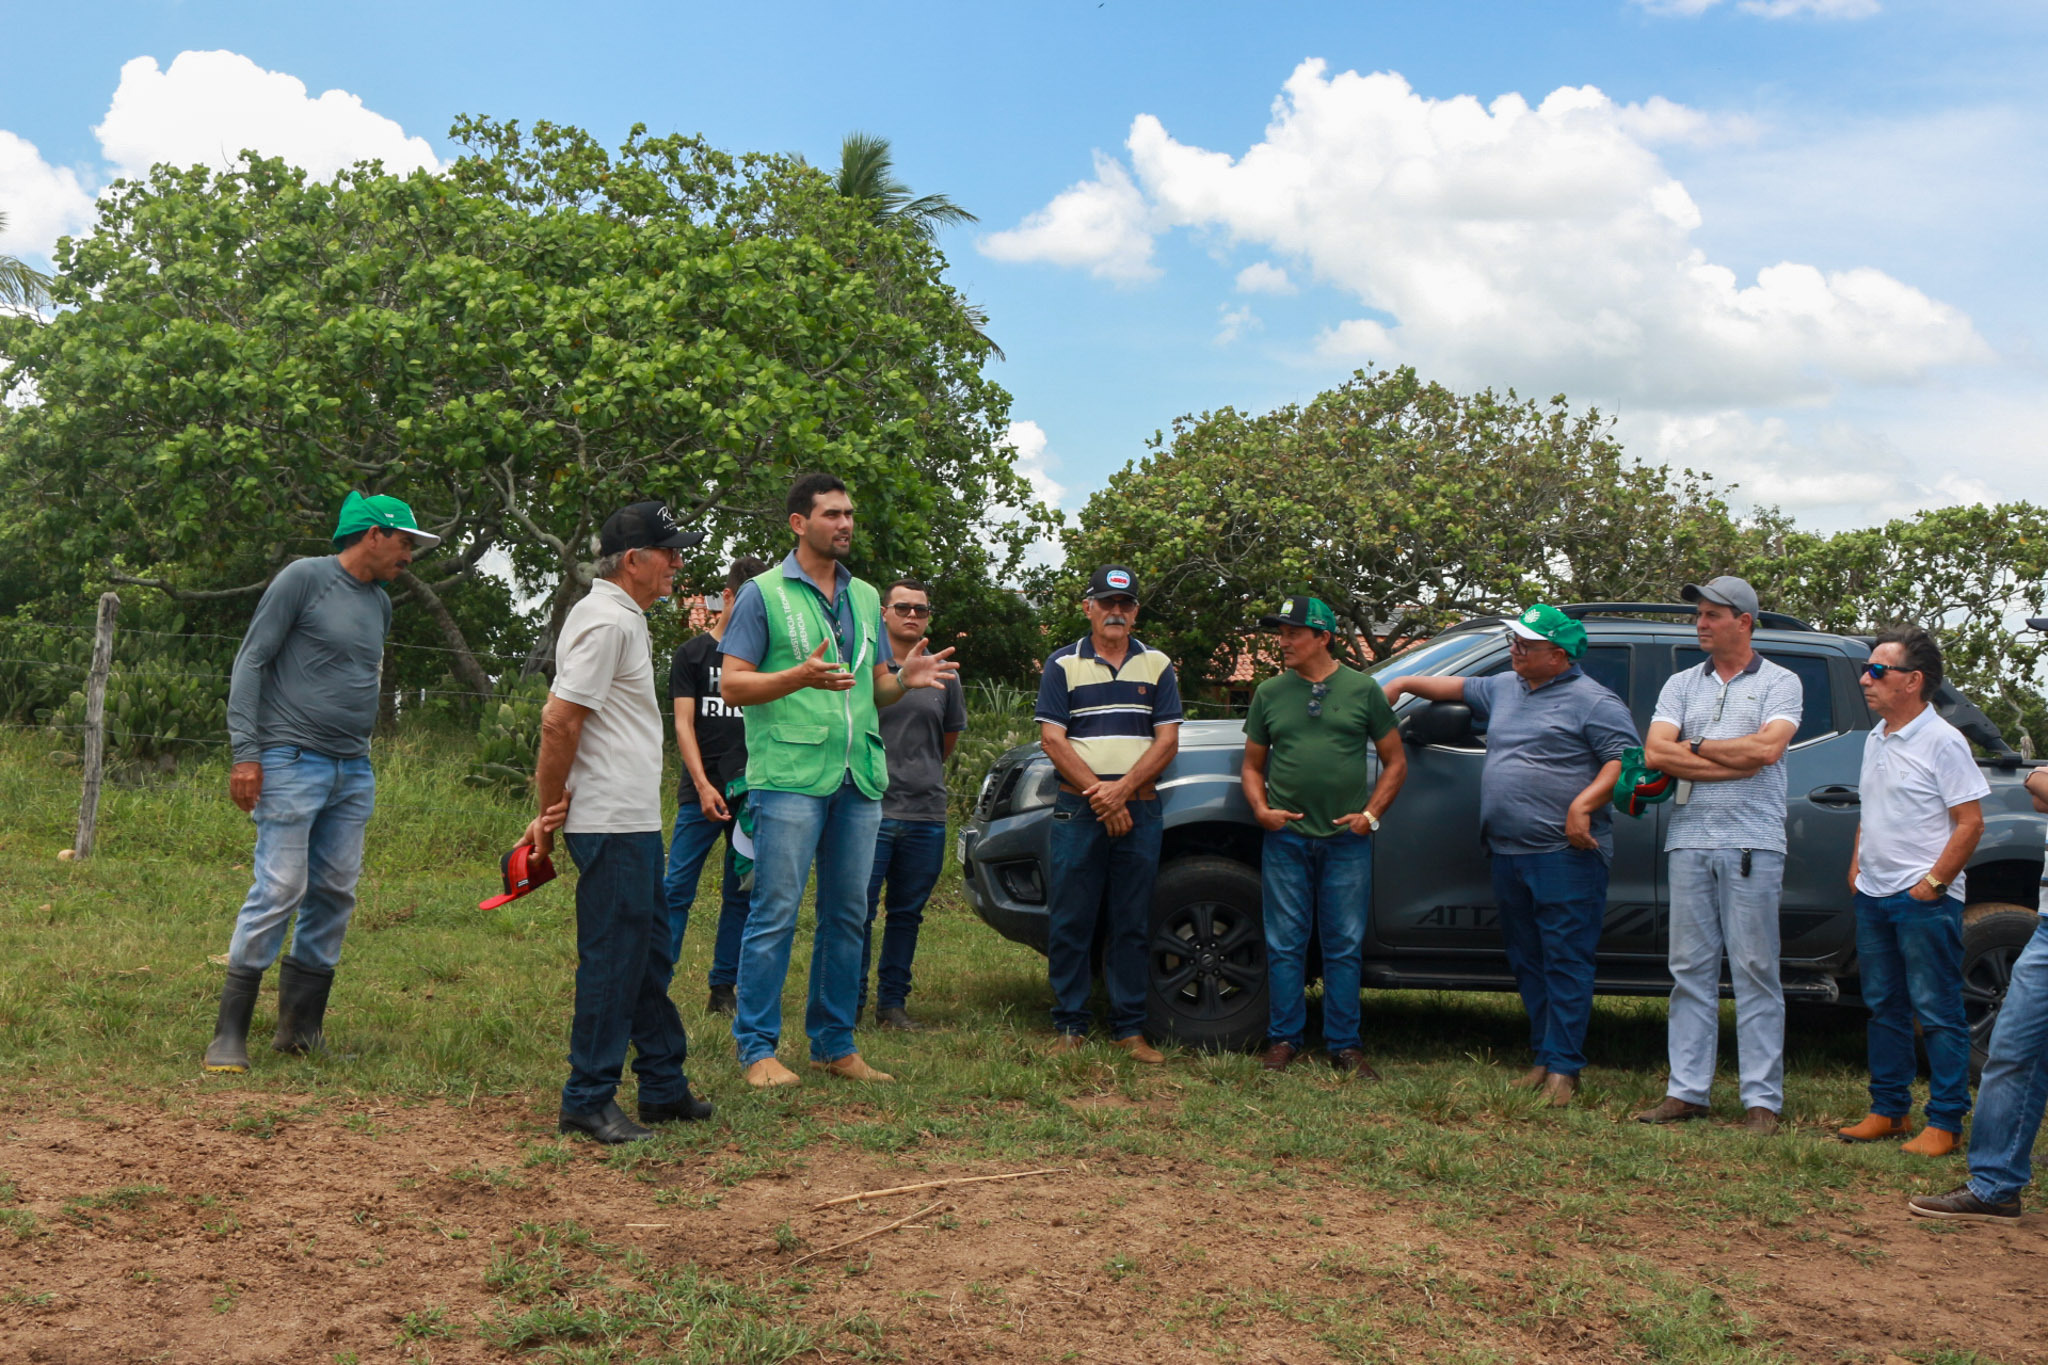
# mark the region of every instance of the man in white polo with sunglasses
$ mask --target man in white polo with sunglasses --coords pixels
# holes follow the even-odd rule
[[[1797,675],[1757,653],[1751,641],[1760,606],[1753,588],[1740,577],[1723,576],[1682,589],[1685,600],[1696,605],[1696,634],[1707,660],[1673,674],[1662,688],[1644,746],[1646,764],[1680,780],[1666,835],[1670,908],[1668,966],[1674,980],[1668,1021],[1669,1088],[1663,1101],[1634,1117],[1647,1125],[1685,1122],[1708,1114],[1719,1032],[1720,966],[1725,949],[1735,996],[1742,1127],[1762,1136],[1777,1133],[1783,1108],[1784,1001],[1780,976],[1779,904],[1785,864],[1787,780],[1782,758],[1802,720],[1803,694]]]

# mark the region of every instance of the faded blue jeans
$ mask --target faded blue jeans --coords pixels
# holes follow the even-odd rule
[[[1269,1008],[1268,1044],[1285,1042],[1300,1049],[1306,1026],[1305,977],[1307,946],[1312,930],[1320,933],[1323,969],[1323,1036],[1330,1053],[1360,1046],[1362,951],[1371,891],[1373,840],[1345,830],[1318,839],[1286,827],[1263,835],[1261,875],[1268,958]]]
[[[1932,903],[1917,900],[1907,892],[1877,897],[1855,893],[1858,960],[1863,1002],[1871,1011],[1867,1034],[1871,1112],[1889,1118],[1904,1118],[1912,1109],[1911,1089],[1917,1069],[1913,1019],[1918,1018],[1930,1069],[1926,1124],[1959,1135],[1971,1104],[1967,1078],[1971,1047],[1965,1016],[1960,966],[1963,902],[1947,895]]]
[[[678,959],[703,870],[711,850],[722,836],[727,841],[722,861],[721,899],[708,985],[732,985],[737,979],[739,949],[749,911],[749,897],[740,889],[731,842],[733,822],[706,819],[693,791],[683,793],[672,829],[664,887],[671,960]]]
[[[2038,929],[2013,966],[2008,989],[1999,1012],[1979,1086],[1968,1156],[1970,1191],[1988,1202],[1998,1203],[2017,1198],[2032,1178],[2031,1154],[2048,1102],[2048,933],[2042,932]]]
[[[355,903],[367,825],[375,806],[374,778],[369,757],[335,758],[307,749],[285,746],[262,750],[263,787],[251,817],[257,827],[251,889],[237,917],[229,951],[229,966],[265,971],[278,959],[287,928],[296,917],[292,946],[293,959],[306,966],[330,972],[337,966],[343,940]]]
[[[561,1095],[562,1109],[576,1114],[597,1111],[614,1098],[631,1042],[640,1104],[674,1104],[682,1098],[687,1044],[682,1022],[666,991],[675,961],[669,953],[662,880],[663,849],[659,830],[628,833],[565,833],[562,839],[579,872],[576,889],[577,963],[569,1053],[570,1075]]]
[[[1492,854],[1492,880],[1503,944],[1530,1021],[1533,1061],[1554,1073],[1575,1077],[1587,1064],[1583,1053],[1594,993],[1596,953],[1604,922],[1609,876],[1608,864],[1597,851],[1570,848],[1535,854]]]
[[[884,818],[881,822],[867,894],[867,909],[861,941],[861,975],[856,1011],[865,1006],[874,924],[879,909],[886,909],[879,965],[876,1002],[878,1010],[904,1007],[911,989],[913,965],[924,909],[942,871],[947,826],[943,821],[915,821]]]
[[[747,924],[740,951],[733,1033],[740,1065],[748,1066],[775,1053],[781,1031],[781,1002],[803,893],[815,862],[817,882],[806,1026],[813,1061],[831,1062],[854,1053],[853,1027],[860,968],[864,896],[870,878],[880,820],[881,801],[865,797],[849,777],[831,797],[758,789],[747,793],[755,812],[754,884]]]
[[[1158,799],[1128,801],[1133,828],[1124,836],[1110,837],[1085,797],[1062,791],[1056,798],[1050,834],[1051,878],[1048,921],[1048,972],[1054,996],[1053,1023],[1058,1032],[1085,1035],[1092,1020],[1088,1005],[1093,976],[1091,958],[1098,920],[1108,919],[1103,966],[1113,1040],[1142,1035],[1147,1018],[1150,917],[1163,831]]]
[[[1786,855],[1768,850],[1686,849],[1669,851],[1670,906],[1668,963],[1673,979],[1668,1023],[1669,1095],[1692,1104],[1707,1105],[1715,1072],[1720,1025],[1720,968],[1725,946],[1735,1001],[1740,1104],[1782,1113],[1785,1008],[1780,977],[1780,898]],[[1742,874],[1746,855],[1751,869]]]

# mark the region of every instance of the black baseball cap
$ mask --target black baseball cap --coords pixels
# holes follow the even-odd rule
[[[1092,574],[1086,598],[1092,600],[1118,596],[1127,596],[1136,601],[1138,597],[1135,574],[1125,566],[1110,565],[1099,568]]]
[[[633,548],[663,548],[686,549],[703,543],[706,533],[683,531],[667,504],[649,499],[626,506],[607,519],[600,532],[599,552],[601,556],[616,554]]]

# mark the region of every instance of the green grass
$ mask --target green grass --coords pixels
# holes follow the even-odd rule
[[[1648,1211],[1726,1239],[1744,1228],[1806,1230],[1818,1214],[1842,1220],[1927,1186],[1929,1174],[1890,1147],[1848,1147],[1824,1139],[1826,1127],[1865,1111],[1861,1019],[1794,1011],[1788,1062],[1788,1116],[1799,1131],[1761,1142],[1714,1122],[1655,1130],[1616,1120],[1659,1098],[1664,1072],[1663,1002],[1603,999],[1595,1013],[1581,1106],[1557,1114],[1504,1084],[1522,1066],[1527,1032],[1517,1000],[1502,995],[1370,992],[1365,1033],[1383,1084],[1348,1085],[1313,1064],[1271,1078],[1249,1057],[1170,1052],[1166,1068],[1138,1068],[1105,1046],[1047,1059],[1044,962],[973,919],[949,867],[926,921],[913,1006],[931,1032],[860,1036],[873,1059],[903,1082],[870,1090],[812,1084],[761,1096],[743,1091],[725,1034],[701,1013],[710,924],[693,925],[674,989],[697,1048],[691,1071],[721,1113],[602,1158],[684,1206],[761,1175],[813,1171],[835,1151],[866,1153],[905,1168],[976,1161],[1017,1168],[1133,1156],[1202,1164],[1221,1182],[1281,1203],[1350,1197],[1411,1210],[1447,1242],[1475,1243],[1558,1267],[1549,1277],[1483,1291],[1425,1260],[1325,1257],[1329,1272],[1278,1290],[1158,1307],[1162,1321],[1202,1342],[1262,1314],[1301,1323],[1341,1359],[1388,1359],[1420,1337],[1439,1360],[1486,1361],[1501,1338],[1457,1326],[1487,1301],[1531,1331],[1547,1312],[1606,1314],[1634,1356],[1675,1362],[1774,1358],[1722,1286],[1658,1271],[1638,1255],[1639,1217]],[[575,966],[572,878],[489,913],[475,905],[496,889],[498,857],[524,827],[524,807],[464,784],[468,742],[429,733],[378,741],[379,809],[370,831],[359,907],[336,984],[324,1056],[288,1060],[258,1046],[251,1074],[203,1083],[238,1100],[223,1129],[256,1148],[295,1123],[341,1123],[370,1136],[405,1127],[408,1104],[514,1096],[545,1116],[559,1083]],[[218,964],[247,884],[252,827],[227,801],[221,762],[108,786],[94,859],[60,863],[75,818],[76,770],[51,763],[38,736],[0,737],[0,1038],[0,1095],[42,1111],[90,1113],[114,1093],[169,1109],[188,1104],[222,980]],[[773,1304],[772,1287],[728,1285],[682,1270],[645,1266],[573,1229],[532,1228],[492,1259],[487,1280],[499,1307],[483,1328],[444,1320],[436,1305],[406,1305],[402,1339],[423,1346],[446,1329],[566,1360],[604,1360],[656,1349],[682,1360],[784,1360],[812,1351],[905,1350],[868,1322],[799,1323]],[[1202,1249],[1171,1262],[1104,1246],[1119,1291],[1155,1294]],[[558,1143],[533,1141],[517,1168],[466,1168],[450,1179],[514,1187],[571,1158]],[[0,1246],[52,1230],[0,1180]],[[160,1191],[139,1185],[71,1201],[72,1220],[141,1208]],[[798,942],[785,1009],[785,1060],[800,1064],[804,942]],[[276,997],[268,981],[255,1024],[261,1041]],[[1739,1119],[1730,1084],[1715,1118]]]

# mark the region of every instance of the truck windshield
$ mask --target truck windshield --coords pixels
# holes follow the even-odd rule
[[[1367,670],[1382,684],[1397,677],[1435,675],[1447,672],[1460,660],[1491,642],[1497,642],[1498,633],[1475,629],[1441,636],[1397,655]]]

